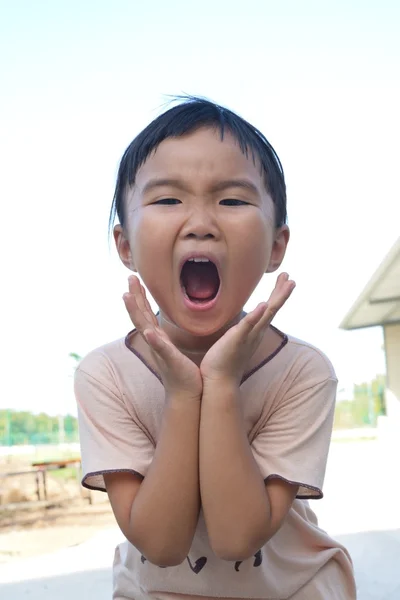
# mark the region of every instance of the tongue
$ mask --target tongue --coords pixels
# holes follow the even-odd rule
[[[211,263],[201,263],[189,262],[184,265],[182,272],[182,282],[185,288],[187,294],[190,298],[198,300],[203,300],[211,298],[217,294],[219,286],[219,279],[216,267]]]

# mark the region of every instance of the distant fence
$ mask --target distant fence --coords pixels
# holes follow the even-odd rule
[[[53,416],[43,413],[33,413],[29,411],[20,411],[9,409],[0,409],[0,446],[35,445],[55,444],[64,443],[72,443],[78,441],[78,422],[76,416],[70,414]]]
[[[21,446],[53,445],[55,445],[66,443],[79,443],[79,436],[77,432],[53,432],[51,433],[34,433],[30,434],[22,433],[11,433],[6,436],[0,436],[0,447]]]
[[[380,417],[386,414],[385,388],[381,380],[377,379],[371,384],[366,384],[354,386],[353,398],[350,400],[344,400],[337,402],[335,412],[334,429],[346,429],[368,427],[376,427]]]

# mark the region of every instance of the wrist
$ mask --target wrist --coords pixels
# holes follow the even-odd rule
[[[211,394],[217,397],[232,398],[236,398],[239,393],[239,382],[235,378],[226,376],[224,377],[210,379],[204,378],[203,381],[203,396]]]
[[[186,403],[200,403],[202,396],[201,392],[192,392],[184,389],[172,390],[165,389],[165,396],[166,402],[175,404]]]

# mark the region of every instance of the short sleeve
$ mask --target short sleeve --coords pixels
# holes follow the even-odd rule
[[[74,390],[77,402],[83,476],[82,485],[90,489],[105,491],[105,486],[103,474],[107,472],[131,472],[143,478],[151,462],[154,452],[154,444],[138,421],[132,416],[128,410],[123,397],[113,379],[112,370],[104,363],[105,359],[98,358],[98,365],[93,365],[96,361],[92,358],[89,362],[91,369],[91,374],[85,368],[85,358],[82,366],[78,367],[75,374]]]
[[[318,499],[323,497],[322,489],[332,432],[337,383],[336,377],[332,375],[327,377],[325,368],[325,378],[316,382],[315,371],[311,377],[304,373],[298,379],[295,384],[288,389],[279,404],[261,428],[252,443],[253,454],[265,481],[272,478],[280,478],[299,485],[298,499]]]

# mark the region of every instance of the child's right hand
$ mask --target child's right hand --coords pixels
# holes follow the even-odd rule
[[[177,349],[171,341],[167,334],[161,329],[146,297],[145,291],[136,276],[129,276],[129,292],[123,295],[124,303],[134,326],[148,344],[165,388],[167,397],[178,395],[196,399],[200,399],[202,394],[202,379],[199,367]]]

